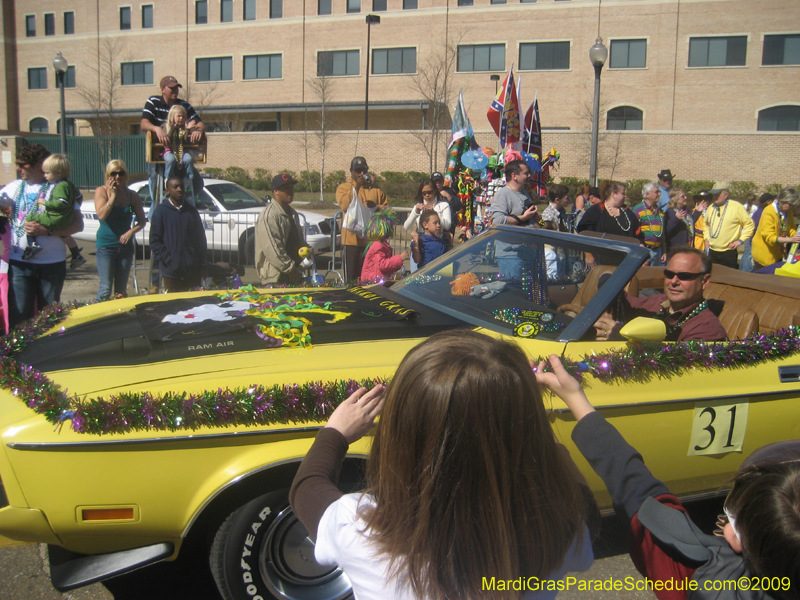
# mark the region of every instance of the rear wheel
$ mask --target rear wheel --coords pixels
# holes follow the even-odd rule
[[[319,565],[314,558],[314,546],[305,528],[295,516],[288,502],[288,488],[262,495],[242,506],[229,515],[217,532],[211,548],[210,559],[211,571],[224,600],[266,600],[272,598],[283,600],[338,600],[350,596],[350,582],[340,569]]]

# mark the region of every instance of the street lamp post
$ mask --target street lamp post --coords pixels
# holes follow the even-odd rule
[[[367,53],[366,68],[366,79],[365,102],[364,129],[368,131],[368,114],[369,92],[370,59],[370,40],[371,24],[380,24],[380,16],[371,14],[367,14],[366,17],[366,22],[368,29],[366,52]]]
[[[608,49],[602,44],[602,38],[598,36],[595,43],[591,48],[589,52],[589,56],[595,71],[594,98],[590,166],[590,185],[594,186],[598,186],[597,171],[598,141],[599,117],[600,83],[601,71],[608,57]]]
[[[492,74],[489,79],[495,83],[495,96],[497,96],[498,88],[498,83],[500,79],[500,75],[496,74]]]
[[[57,82],[60,88],[60,110],[61,114],[60,123],[60,136],[61,154],[66,154],[66,131],[67,123],[65,113],[65,80],[68,67],[68,61],[63,57],[61,52],[58,52],[56,57],[53,61],[53,66],[57,75]]]

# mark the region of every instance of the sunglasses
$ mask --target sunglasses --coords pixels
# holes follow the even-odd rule
[[[667,279],[672,279],[676,277],[682,281],[689,281],[698,279],[704,276],[706,274],[704,273],[676,272],[666,269],[664,271],[664,277]]]
[[[366,174],[368,171],[368,169],[364,168],[355,169],[355,172],[361,174]]]
[[[126,175],[127,174],[123,171],[112,171],[110,174],[111,177],[121,177]]]
[[[18,162],[16,164],[17,167],[29,167],[31,164],[32,163]]]

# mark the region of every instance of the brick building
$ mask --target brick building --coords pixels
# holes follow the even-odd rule
[[[422,130],[436,123],[449,129],[450,104],[461,87],[479,142],[496,147],[484,115],[497,86],[511,65],[522,80],[523,110],[538,93],[546,147],[557,146],[563,155],[561,175],[586,176],[594,71],[587,54],[599,33],[610,52],[602,77],[600,176],[647,177],[668,166],[681,178],[721,178],[786,183],[800,180],[800,11],[796,0],[476,0],[166,0],[122,4],[85,0],[8,1],[2,5],[4,79],[0,79],[0,129],[55,133],[60,128],[58,95],[52,61],[58,51],[69,61],[66,95],[68,134],[90,135],[108,113],[117,133],[136,134],[142,106],[164,75],[174,75],[184,86],[184,95],[197,107],[210,129],[209,165],[296,169],[319,168],[317,136],[303,132],[317,128],[323,87],[329,125],[335,130],[327,163],[341,169],[356,151],[381,156],[370,163],[375,171],[429,168]],[[363,131],[368,31],[370,36],[369,133]],[[435,86],[422,81],[438,67]],[[366,14],[378,15],[381,22],[366,26]],[[438,148],[436,166],[443,167],[444,149]]]

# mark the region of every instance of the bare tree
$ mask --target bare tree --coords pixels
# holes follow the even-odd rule
[[[334,95],[334,79],[324,73],[308,79],[308,84],[319,103],[318,120],[317,127],[313,130],[318,142],[320,154],[320,201],[324,201],[324,186],[326,153],[328,145],[334,135],[335,125],[329,114],[329,108]]]
[[[444,143],[449,140],[449,130],[451,125],[450,108],[455,102],[456,94],[453,83],[453,75],[457,67],[458,45],[464,36],[464,32],[458,32],[454,38],[449,41],[442,41],[425,61],[417,64],[417,73],[411,81],[411,89],[423,97],[429,107],[423,111],[422,128],[408,131],[419,142],[429,159],[429,169],[433,171],[438,170],[438,160],[443,154]]]
[[[598,155],[597,159],[598,179],[601,172],[608,173],[607,178],[612,179],[617,168],[626,161],[621,152],[621,131],[610,131],[603,128],[602,115],[607,113],[610,104],[601,94],[599,112],[600,118],[598,136]],[[584,89],[580,101],[575,105],[574,113],[581,125],[588,133],[580,138],[577,161],[588,175],[590,166],[591,152],[591,132],[593,124],[593,82],[590,90],[589,81],[582,84]]]
[[[119,137],[126,134],[125,124],[115,112],[119,101],[122,76],[120,65],[124,61],[125,43],[122,38],[104,37],[99,40],[84,67],[91,75],[82,79],[83,83],[76,86],[78,94],[88,107],[92,115],[89,119],[95,136]],[[103,149],[106,161],[110,160],[114,150],[108,140],[97,140]]]

